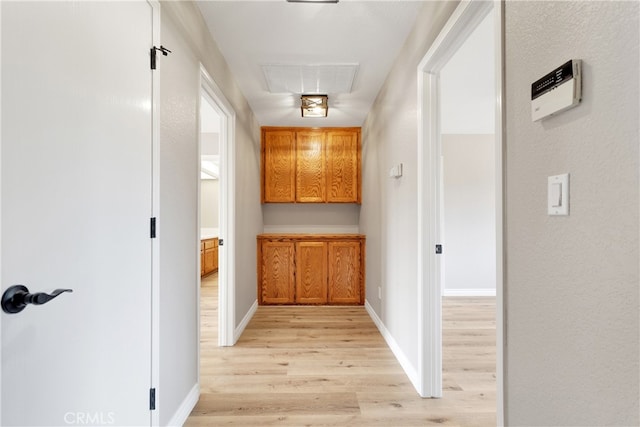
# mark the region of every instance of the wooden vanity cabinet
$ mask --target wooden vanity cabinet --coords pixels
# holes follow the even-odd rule
[[[261,141],[261,203],[361,203],[361,128],[295,128],[263,127]]]
[[[204,276],[205,267],[204,262],[204,241],[201,240],[200,243],[200,248],[201,252],[200,254],[201,260],[200,258],[201,268],[201,276]]]
[[[218,270],[218,238],[209,239],[201,240],[201,276],[203,276]]]
[[[338,305],[342,304],[357,305],[364,305],[364,258],[365,236],[356,234],[340,235],[264,234],[258,236],[258,300],[260,305],[277,304],[319,304]]]

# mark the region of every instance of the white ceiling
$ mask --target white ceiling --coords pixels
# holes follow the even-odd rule
[[[413,24],[423,1],[340,0],[338,4],[317,4],[289,3],[284,0],[265,0],[259,1],[199,1],[198,3],[212,35],[261,125],[286,126],[361,126]],[[266,65],[328,65],[333,64],[358,64],[357,71],[351,93],[329,93],[329,113],[327,118],[301,118],[299,94],[270,93],[262,67]]]

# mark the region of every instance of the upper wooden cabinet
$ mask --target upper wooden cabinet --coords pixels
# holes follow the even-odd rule
[[[261,198],[263,203],[361,203],[361,143],[360,128],[297,128],[263,127],[262,132],[261,174],[262,182]]]
[[[296,195],[295,177],[296,165],[296,136],[294,131],[290,130],[274,130],[262,133],[262,181],[262,191],[263,201],[276,202],[290,202],[295,199]]]
[[[321,203],[326,201],[326,155],[324,154],[326,142],[325,141],[325,133],[318,131],[298,131],[296,134],[296,192],[295,201],[303,203]]]
[[[361,179],[360,166],[360,132],[354,132],[350,130],[329,130],[327,133],[327,139],[325,151],[326,155],[326,170],[327,202],[355,202],[360,203],[360,183]]]

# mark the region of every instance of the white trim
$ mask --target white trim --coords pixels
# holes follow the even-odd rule
[[[173,427],[173,426],[180,427],[186,422],[191,412],[197,403],[199,399],[200,393],[200,387],[198,383],[196,383],[187,395],[171,418],[167,425]]]
[[[444,289],[441,296],[460,297],[496,297],[496,289],[485,289],[469,288],[467,289]]]
[[[506,416],[505,405],[505,376],[504,353],[506,346],[506,328],[504,290],[504,268],[505,264],[504,239],[504,179],[505,169],[503,155],[505,151],[505,124],[504,117],[505,111],[503,107],[504,95],[504,2],[496,1],[493,8],[495,28],[495,44],[496,100],[495,121],[495,161],[496,167],[495,182],[496,195],[495,199],[496,231],[496,385],[496,420],[498,426],[504,426]]]
[[[420,379],[418,372],[409,360],[395,340],[390,332],[386,328],[384,324],[368,301],[367,299],[365,302],[365,308],[376,326],[383,337],[407,376],[415,388],[417,389],[419,385]]]
[[[1,216],[2,208],[2,199],[1,195],[2,181],[2,142],[2,112],[1,101],[0,103],[0,242],[2,242],[2,226],[1,228],[2,220]],[[2,334],[2,318],[4,317],[2,313],[0,313],[0,384],[2,384]],[[2,56],[0,53],[0,101],[2,98]],[[0,277],[2,277],[2,254],[1,249],[2,245],[0,243]],[[0,395],[0,425],[2,425],[2,399]],[[2,21],[2,9],[3,7],[2,2],[0,2],[0,24]],[[4,292],[4,289],[0,281],[0,292]],[[1,39],[2,39],[1,35],[2,31],[0,31],[0,46],[2,46]]]
[[[502,113],[503,56],[502,43],[502,2],[463,0],[454,12],[418,66],[418,237],[418,268],[419,362],[418,371],[420,378],[418,391],[422,397],[442,397],[442,336],[440,258],[435,255],[434,245],[440,243],[441,225],[439,208],[440,192],[439,178],[440,170],[439,91],[439,73],[442,68],[483,19],[493,8],[496,18],[496,62],[497,66],[496,105],[496,232],[497,248],[496,314],[497,356],[497,419],[499,426],[504,423],[503,334],[503,244],[503,221],[502,208],[503,191],[502,134],[503,130]]]
[[[201,325],[201,294],[202,278],[201,274],[202,270],[202,249],[201,242],[202,238],[201,233],[202,226],[201,209],[201,180],[200,176],[201,166],[202,139],[201,124],[202,99],[203,97],[202,91],[204,90],[201,84],[200,95],[197,99],[196,128],[198,129],[197,136],[197,148],[196,169],[198,172],[196,200],[196,223],[199,228],[197,231],[199,237],[195,243],[197,256],[196,257],[196,311],[196,326],[197,342],[200,343],[202,334]],[[200,346],[198,343],[197,353],[198,357],[197,370],[197,376],[198,380],[195,385],[199,386],[201,374],[200,359]]]
[[[218,346],[231,346],[236,343],[234,338],[235,320],[235,125],[236,115],[232,106],[201,63],[200,67],[201,87],[214,101],[221,118],[220,156],[221,160],[220,175],[220,202],[219,235],[224,241],[224,245],[219,250],[219,280],[218,313],[219,328],[218,333]]]
[[[252,318],[256,312],[258,308],[258,303],[256,299],[234,332],[234,338],[233,343],[235,344],[238,340],[242,334]]]
[[[160,243],[161,237],[159,233],[156,239],[151,239],[151,313],[151,382],[150,387],[156,388],[156,404],[160,406],[162,398],[160,384],[160,298]],[[152,81],[152,196],[151,217],[156,217],[157,225],[161,231],[159,212],[160,213],[160,81],[160,68],[151,72]],[[155,47],[160,45],[161,37],[161,7],[158,0],[146,0],[152,8],[152,43]],[[160,422],[160,416],[159,411],[150,411],[151,426],[158,426]]]
[[[418,307],[418,345],[419,358],[418,370],[420,378],[417,389],[421,397],[442,397],[442,388],[441,287],[429,285],[440,282],[441,267],[440,260],[435,254],[435,245],[441,243],[440,213],[439,204],[432,201],[440,199],[437,176],[440,172],[439,133],[439,111],[437,107],[439,94],[439,75],[429,74],[419,70],[418,81],[419,100],[418,145]],[[434,124],[428,127],[424,120]]]

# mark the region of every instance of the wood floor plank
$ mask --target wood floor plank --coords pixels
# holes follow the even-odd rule
[[[213,414],[222,416],[227,415],[243,416],[248,415],[310,415],[320,413],[331,415],[350,414],[359,414],[360,410],[355,393],[341,393],[246,393],[202,394],[198,403],[194,409],[193,414],[202,415]]]
[[[185,425],[189,427],[204,426],[433,426],[496,426],[495,333],[495,298],[443,298],[443,399],[421,399],[363,307],[343,306],[324,307],[260,306],[235,347],[217,347],[217,274],[203,279],[201,321],[201,397]]]

